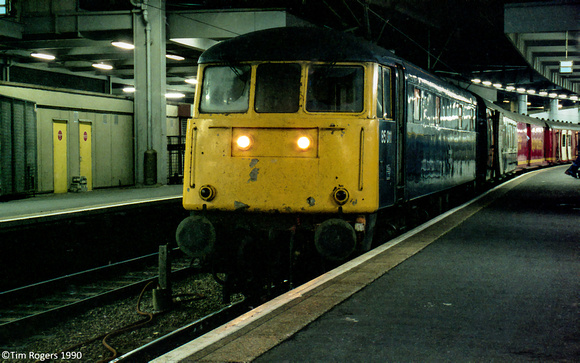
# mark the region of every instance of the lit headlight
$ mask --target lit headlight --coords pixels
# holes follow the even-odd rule
[[[306,150],[310,147],[311,143],[310,139],[304,135],[297,140],[297,145],[300,150]]]
[[[239,149],[243,150],[247,150],[251,147],[252,143],[252,139],[248,136],[244,135],[237,138],[236,143]]]

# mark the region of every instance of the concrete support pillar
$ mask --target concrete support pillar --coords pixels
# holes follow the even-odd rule
[[[166,67],[166,27],[165,0],[144,0],[140,2],[135,2],[138,6],[133,17],[134,56],[135,92],[135,117],[134,124],[135,146],[135,176],[136,184],[150,185],[160,183],[165,185],[167,178],[166,99],[165,101],[166,79],[165,73]]]
[[[528,114],[527,107],[528,96],[525,94],[521,95],[518,95],[518,113],[527,115]]]
[[[549,119],[552,120],[557,120],[559,119],[558,112],[559,114],[558,103],[558,99],[557,99],[553,98],[555,99],[550,99],[549,115]]]

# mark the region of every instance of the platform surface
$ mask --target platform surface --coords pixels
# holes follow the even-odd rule
[[[138,187],[114,188],[98,189],[87,192],[56,194],[41,194],[34,197],[0,202],[0,223],[20,219],[40,217],[48,215],[72,213],[90,209],[104,208],[108,208],[122,204],[137,203],[144,203],[148,201],[163,200],[169,198],[178,198],[182,197],[183,185],[164,185],[161,186],[136,188]]]
[[[391,246],[374,252],[360,264],[355,262],[341,271],[330,272],[330,278],[310,283],[274,300],[170,353],[158,358],[155,362],[197,361],[316,362],[477,362],[579,361],[580,353],[580,181],[563,174],[566,167],[554,167],[527,174],[489,193],[473,203],[417,231],[411,231]]]

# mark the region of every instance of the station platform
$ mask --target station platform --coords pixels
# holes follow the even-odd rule
[[[171,200],[178,200],[182,198],[183,185],[163,185],[161,186],[96,189],[88,192],[53,194],[40,194],[33,197],[0,202],[0,226],[12,225],[32,220],[44,220],[77,213],[83,213],[110,208],[120,207],[138,204],[149,203]]]
[[[158,358],[152,362],[300,362],[313,361],[336,362],[358,361],[373,362],[468,362],[578,361],[580,354],[580,248],[580,181],[564,174],[565,165],[524,174],[488,192],[469,204],[458,207],[354,260],[253,310],[238,318]]]

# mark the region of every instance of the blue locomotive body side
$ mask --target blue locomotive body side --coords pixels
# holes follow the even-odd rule
[[[476,145],[477,133],[475,129],[476,108],[477,104],[475,98],[470,94],[444,82],[413,66],[406,65],[406,114],[404,126],[406,130],[405,151],[404,155],[406,200],[411,200],[449,189],[459,185],[476,181]]]

